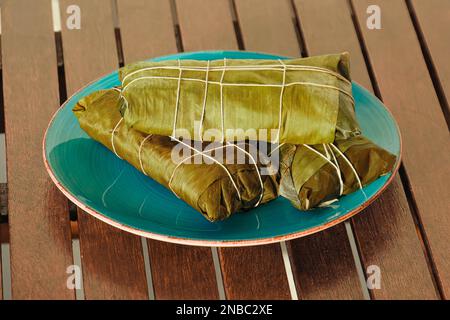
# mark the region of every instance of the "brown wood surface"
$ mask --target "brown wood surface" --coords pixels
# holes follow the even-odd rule
[[[363,294],[355,267],[351,250],[348,243],[347,235],[344,224],[340,224],[322,232],[296,240],[290,241],[290,253],[293,270],[297,285],[298,294],[300,299],[310,299],[314,300],[327,299],[363,299]]]
[[[246,50],[266,52],[278,54],[281,53],[288,56],[299,56],[300,48],[296,33],[295,26],[293,22],[294,17],[290,0],[235,0],[236,11]]]
[[[367,209],[352,219],[355,235],[358,241],[364,269],[371,265],[378,265],[382,273],[382,282],[381,289],[371,290],[372,297],[378,299],[405,299],[436,298],[436,294],[423,252],[416,231],[414,223],[400,179],[396,177],[393,183],[383,195]],[[372,86],[363,55],[351,17],[351,12],[346,0],[324,0],[320,1],[306,0],[296,0],[295,3],[304,38],[309,54],[313,55],[344,51],[349,51],[351,55],[352,78],[371,91]]]
[[[403,141],[403,161],[420,222],[425,233],[425,242],[430,249],[438,277],[438,283],[444,297],[450,296],[450,220],[448,199],[450,199],[450,169],[448,165],[450,158],[449,132],[422,54],[406,5],[403,1],[377,0],[382,12],[382,30],[368,30],[365,23],[367,6],[373,3],[368,0],[353,1],[358,20],[383,100],[393,113],[401,129]]]
[[[219,299],[218,289],[212,257],[211,249],[204,247],[195,247],[180,245],[176,245],[158,241],[149,241],[149,250],[152,272],[152,277],[155,294],[155,299]]]
[[[269,299],[282,298],[289,299],[290,295],[279,243],[274,245],[260,246],[248,248],[236,248],[218,249],[221,263],[225,294],[228,299]],[[177,1],[177,9],[183,43],[185,50],[209,50],[236,49],[238,46],[235,31],[233,27],[231,11],[228,1],[218,0],[212,1],[202,0]],[[246,257],[245,263],[241,260]]]
[[[291,299],[284,265],[279,244],[274,244],[255,247],[231,248],[220,248],[219,252],[225,292],[228,299]]]
[[[42,160],[42,141],[44,132],[52,115],[59,106],[58,84],[55,40],[53,32],[50,1],[39,1],[14,0],[2,2],[2,43],[3,81],[7,150],[8,206],[10,229],[11,251],[12,295],[14,299],[74,299],[74,291],[67,288],[66,283],[67,277],[66,268],[73,264],[72,255],[67,201],[50,180],[45,170]]]
[[[156,299],[218,299],[218,290],[212,256],[210,248],[189,247],[152,240],[148,241],[153,286]],[[169,1],[163,0],[150,1],[138,0],[118,0],[118,12],[125,63],[177,52],[174,28]],[[136,29],[141,29],[137,33]]]
[[[342,224],[330,230],[324,231],[323,234],[309,236],[305,239],[300,239],[289,242],[290,248],[290,257],[299,295],[303,299],[318,298],[329,299],[362,298],[362,293],[344,225]],[[283,55],[300,56],[300,45],[297,38],[293,18],[294,14],[290,2],[286,0],[279,1],[275,0],[256,1],[238,0],[236,4],[237,14],[241,28],[243,40],[246,50],[255,51],[271,52]],[[265,38],[264,34],[271,34],[278,39],[270,42],[271,37]],[[339,251],[339,255],[328,255],[331,249]],[[332,288],[327,281],[334,277]]]
[[[175,53],[177,52],[177,48],[174,30],[174,26],[170,2],[166,0],[118,0],[117,3],[120,29],[121,31],[122,47],[125,63],[147,59],[158,56]]]
[[[215,0],[211,1],[205,0],[176,0],[176,4],[178,20],[181,30],[182,40],[184,51],[217,50],[234,50],[238,49],[238,44],[236,40],[231,11],[230,0]]]
[[[87,299],[148,299],[146,279],[142,247],[140,238],[112,227],[79,210],[78,219],[85,297]],[[111,1],[107,0],[64,0],[59,2],[62,20],[62,39],[67,92],[69,96],[91,81],[118,68],[118,61],[112,14]],[[65,24],[66,7],[73,4],[79,5],[81,12],[81,29],[68,30]]]
[[[418,20],[420,29],[422,32],[433,63],[437,72],[438,77],[446,98],[447,103],[446,108],[449,108],[450,94],[450,63],[449,59],[450,49],[450,34],[449,30],[450,16],[450,1],[446,0],[413,0],[411,3],[413,4],[413,8]]]

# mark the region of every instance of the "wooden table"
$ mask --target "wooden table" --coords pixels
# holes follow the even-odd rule
[[[1,4],[2,108],[4,112],[7,162],[7,208],[4,183],[2,200],[3,214],[0,229],[3,252],[3,294],[14,299],[150,299],[219,299],[297,299],[441,299],[450,297],[450,152],[448,127],[450,90],[450,0],[172,0],[59,0],[62,31],[53,31],[51,0],[2,0]],[[211,50],[210,49],[252,50],[295,56],[347,51],[351,53],[353,78],[380,97],[394,114],[400,126],[403,139],[403,162],[400,172],[386,192],[369,208],[347,222],[317,234],[285,243],[254,247],[216,249],[184,246],[143,239],[113,228],[74,208],[50,181],[42,162],[42,136],[52,114],[65,99],[85,84],[129,62],[181,51]],[[73,263],[82,268],[84,290],[68,289],[66,270]],[[67,7],[74,4],[81,8],[81,30],[70,30],[66,27]],[[367,6],[377,4],[381,10],[381,30],[366,27]],[[381,274],[381,288],[368,289],[365,279],[379,268]]]

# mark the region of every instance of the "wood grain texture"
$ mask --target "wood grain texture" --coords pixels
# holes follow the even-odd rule
[[[124,232],[102,222],[80,210],[78,215],[80,246],[84,283],[85,299],[147,299],[148,297],[143,255],[141,242],[139,237]],[[80,29],[69,30],[63,23],[62,32],[62,39],[67,92],[69,96],[83,86],[99,77],[112,71],[118,67],[118,61],[112,14],[111,1],[107,0],[64,0],[60,2],[61,14],[64,20],[66,7],[76,3],[80,8],[82,17]]]
[[[219,297],[212,257],[211,249],[204,247],[195,247],[180,245],[176,245],[158,241],[149,241],[149,251],[151,263],[153,284],[156,299],[218,299]]]
[[[416,232],[414,223],[400,179],[397,177],[383,195],[368,208],[352,219],[355,235],[360,247],[361,258],[365,269],[372,264],[380,267],[382,274],[382,285],[381,289],[372,290],[372,297],[378,299],[411,299],[436,298],[436,294],[423,252]],[[308,53],[312,55],[343,51],[349,51],[351,55],[352,78],[370,90],[372,86],[365,62],[351,17],[351,12],[346,0],[325,0],[321,1],[303,0],[296,0],[295,5],[301,26]]]
[[[172,14],[171,11],[170,1],[164,0],[117,0],[119,20],[119,24],[121,31],[122,45],[123,53],[127,63],[147,59],[153,57],[177,52]]]
[[[310,236],[306,239],[300,239],[292,241],[290,251],[293,270],[300,298],[306,299],[311,298],[362,298],[356,270],[354,264],[344,225],[340,225],[332,230],[324,231],[324,236],[314,235]],[[284,55],[300,56],[300,48],[294,27],[292,9],[288,1],[266,0],[262,1],[260,5],[245,0],[236,2],[237,15],[241,26],[242,35],[246,50],[257,51],[268,51]],[[341,253],[340,257],[328,265],[320,263],[326,259],[326,249],[333,246],[337,247]],[[331,278],[341,269],[346,271],[346,277],[335,278],[333,290],[327,291],[328,284],[320,280]],[[263,36],[270,31],[274,35],[278,35],[275,42],[269,41]],[[298,264],[309,256],[311,264]],[[279,255],[278,249],[272,248],[272,255]],[[311,280],[315,285],[320,282],[322,286],[308,286]],[[237,264],[236,267],[243,268]]]
[[[450,160],[449,132],[424,60],[420,48],[406,5],[403,1],[391,1],[381,0],[377,1],[382,13],[382,30],[368,30],[365,25],[366,9],[371,2],[367,0],[353,1],[358,20],[383,100],[392,111],[401,129],[403,141],[403,161],[420,221],[423,227],[437,272],[439,285],[445,298],[450,296],[450,220],[448,199],[450,199],[450,168],[448,164]]]
[[[235,0],[235,4],[239,23],[242,33],[245,34],[244,45],[248,50],[259,51],[282,54],[289,56],[299,56],[300,49],[293,21],[293,13],[291,7],[290,0]]]
[[[419,23],[420,29],[423,34],[425,42],[430,54],[447,101],[447,108],[449,108],[450,96],[450,63],[448,58],[450,51],[450,32],[448,32],[450,20],[450,1],[446,0],[430,0],[426,1],[420,0],[413,0],[411,2]]]
[[[226,296],[229,299],[283,299],[287,300],[291,299],[284,265],[279,244],[254,247],[232,248],[223,248],[219,249],[219,253]]]
[[[363,295],[362,291],[353,260],[351,249],[348,243],[347,234],[343,223],[324,231],[313,235],[289,242],[289,249],[299,296],[300,299],[316,300],[323,299],[363,299]]]
[[[379,266],[381,273],[381,288],[371,290],[371,294],[374,299],[409,299],[413,300],[420,299],[437,299],[438,295],[434,286],[431,273],[427,265],[422,247],[415,228],[405,194],[401,184],[400,178],[396,178],[382,196],[372,204],[370,208],[357,216],[353,220],[355,236],[359,245],[363,263],[366,270],[370,266]]]
[[[12,295],[13,299],[74,299],[74,291],[67,288],[66,283],[67,277],[66,268],[73,264],[72,255],[67,201],[50,180],[45,170],[42,160],[42,141],[44,132],[51,117],[58,107],[59,102],[56,52],[52,22],[50,1],[7,0],[2,2],[2,41],[3,81],[7,150],[8,202],[11,249]]]
[[[279,244],[246,248],[218,248],[219,253],[227,299],[262,299],[289,298],[290,295]],[[221,0],[209,1],[190,0],[186,1],[177,1],[177,11],[180,18],[180,26],[184,48],[191,50],[210,50],[237,49],[237,41],[232,22],[229,3]],[[206,12],[211,15],[208,19],[202,19]],[[247,257],[246,263],[241,262],[243,255]]]
[[[294,4],[304,40],[306,52],[310,55],[315,55],[342,52],[346,51],[350,53],[351,61],[350,60],[351,74],[354,80],[369,90],[372,90],[372,85],[354,27],[351,17],[349,7],[346,0],[324,0],[320,1],[306,0],[294,0]]]
[[[206,0],[176,0],[178,20],[181,29],[181,33],[184,51],[191,51],[210,50],[214,48],[218,50],[235,50],[239,48],[235,37],[235,32],[232,19],[230,3],[228,0],[216,0],[210,1]]]
[[[191,247],[183,246],[152,240],[148,240],[149,253],[155,299],[213,299],[218,298],[218,291],[212,257],[210,248]],[[130,0],[120,1],[118,3],[118,10],[125,63],[173,53],[177,50],[173,23],[169,1],[161,0],[152,1]],[[139,33],[134,32],[139,28],[143,28]]]

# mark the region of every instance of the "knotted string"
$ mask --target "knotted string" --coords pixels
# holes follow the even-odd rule
[[[225,59],[224,57],[223,62],[224,67],[221,76],[219,86],[220,84],[220,102],[221,120],[222,137],[222,141],[221,142],[223,143],[225,139],[224,126],[224,118],[223,99],[223,82],[225,74],[226,68],[226,57]]]
[[[123,118],[121,118],[115,126],[113,130],[112,129],[111,138],[111,143],[113,151],[116,155],[118,158],[122,159],[117,153],[115,148],[114,141],[114,136],[116,131],[122,122],[123,120]]]
[[[176,102],[174,115],[173,128],[172,136],[175,136],[176,132],[176,126],[178,113],[179,105],[180,91],[181,87],[182,73],[183,69],[181,68],[181,64],[180,59],[178,59],[179,73],[177,88],[176,95]]]
[[[202,110],[199,128],[199,136],[201,143],[203,140],[203,123],[205,114],[207,97],[208,91],[208,80],[209,74],[210,60],[207,61],[207,66],[205,78],[205,86],[203,102],[202,106]]]
[[[310,82],[294,82],[286,84],[286,70],[310,71],[326,73],[334,76],[346,83],[351,85],[351,82],[341,75],[328,69],[313,66],[287,65],[280,59],[277,61],[282,65],[283,77],[282,84],[269,84],[225,83],[223,82],[226,70],[242,71],[247,70],[280,70],[277,65],[261,66],[227,66],[225,57],[223,63],[223,67],[210,67],[210,61],[207,62],[206,70],[204,67],[181,67],[181,63],[178,58],[178,67],[167,66],[149,67],[136,70],[123,77],[122,84],[133,75],[143,71],[161,69],[169,69],[178,70],[179,74],[177,78],[164,76],[147,76],[139,77],[134,79],[124,86],[120,92],[120,96],[124,99],[128,107],[128,102],[122,93],[131,85],[139,80],[150,79],[157,79],[178,80],[173,128],[173,132],[171,138],[189,147],[197,153],[207,157],[216,162],[215,159],[175,138],[176,126],[180,97],[181,81],[196,81],[205,83],[205,87],[199,131],[201,142],[202,140],[202,132],[206,106],[208,84],[216,84],[220,86],[220,97],[222,140],[222,144],[225,140],[224,112],[223,101],[223,86],[253,86],[280,87],[279,121],[277,137],[278,146],[271,151],[270,155],[284,144],[279,144],[280,135],[282,124],[282,111],[284,90],[286,86],[299,85],[308,85],[336,90],[344,94],[350,98],[354,106],[354,100],[353,96],[343,89],[334,86]],[[343,182],[338,162],[331,147],[328,147],[333,157],[333,163],[326,146],[324,145],[326,156],[307,145],[303,145],[323,158],[335,168],[340,184],[340,196],[343,192]],[[205,80],[192,78],[182,78],[182,70],[202,71],[206,72]],[[253,162],[257,170],[258,176],[262,189],[260,199],[257,204],[258,205],[263,195],[263,186],[262,179],[255,160],[250,154],[236,145],[227,143],[228,145],[232,145],[247,153]],[[219,82],[213,81],[209,81],[209,70],[222,71],[221,77]],[[358,181],[360,187],[362,190],[362,185],[356,171],[348,159],[333,145],[350,166]],[[239,191],[229,171],[221,163],[217,162],[221,167],[225,169],[237,192],[239,199],[241,199]],[[144,143],[151,135],[148,135],[141,143],[139,149],[139,159],[142,171],[146,174],[141,159],[141,150]],[[114,133],[121,122],[122,118],[114,129],[112,137],[112,145],[115,154],[119,157],[115,150],[114,143]],[[174,173],[179,166],[192,156],[178,163],[172,174],[169,185],[173,178]]]
[[[142,172],[147,176],[148,176],[146,172],[145,171],[141,157],[142,148],[144,144],[152,135],[153,134],[149,134],[143,139],[139,146],[138,155],[140,165],[141,169]]]

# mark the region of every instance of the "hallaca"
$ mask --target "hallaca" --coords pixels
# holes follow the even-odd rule
[[[391,171],[396,162],[396,156],[367,139],[362,135],[336,140],[333,144],[305,145],[284,145],[280,147],[281,151],[280,173],[281,171],[280,195],[290,200],[293,205],[299,209],[306,210],[319,206],[329,205],[338,200],[341,195],[346,195],[359,189]]]
[[[115,89],[94,92],[79,101],[73,109],[81,127],[91,138],[97,141],[128,162],[140,171],[171,190],[180,198],[202,214],[210,221],[215,221],[225,219],[235,212],[247,210],[278,197],[278,178],[276,174],[266,175],[260,175],[260,169],[264,166],[252,157],[245,145],[222,144],[222,148],[231,148],[237,154],[246,157],[245,164],[233,164],[214,162],[213,152],[200,154],[188,148],[192,152],[192,156],[186,155],[175,161],[173,150],[178,145],[187,143],[183,141],[175,141],[168,136],[154,135],[140,132],[125,125],[119,111],[119,90]],[[208,158],[198,162],[199,157]]]
[[[119,70],[120,88],[120,110],[126,125],[143,133],[177,137],[181,136],[203,141],[220,141],[259,140],[277,143],[306,144],[333,143],[337,131],[344,136],[354,135],[358,133],[359,128],[355,126],[347,127],[340,122],[338,115],[353,115],[354,102],[349,71],[349,53],[344,53],[306,58],[269,60],[231,59],[205,61],[183,60],[137,62],[124,66]]]

